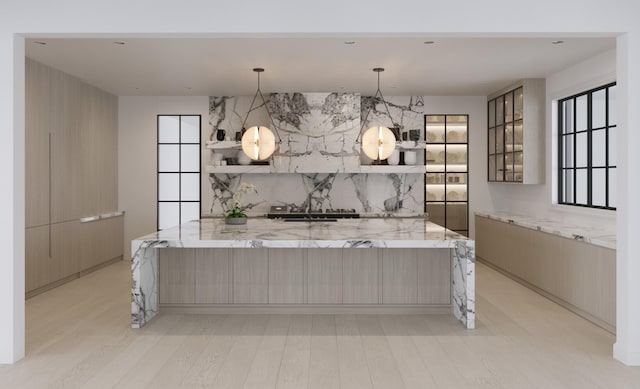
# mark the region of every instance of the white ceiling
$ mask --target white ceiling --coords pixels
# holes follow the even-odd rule
[[[574,37],[500,38],[436,38],[434,44],[424,44],[425,38],[374,37],[360,38],[328,37],[283,37],[237,38],[62,38],[28,39],[26,56],[61,70],[116,95],[154,95],[158,96],[193,95],[252,95],[256,89],[256,75],[250,69],[263,66],[266,70],[261,77],[262,92],[359,92],[366,95],[375,94],[377,77],[371,68],[383,66],[387,70],[381,74],[381,90],[386,95],[486,95],[522,78],[544,77],[599,53],[615,48],[615,37],[583,38]],[[564,44],[551,44],[558,39],[564,40]],[[357,41],[348,46],[344,41]],[[114,41],[126,42],[122,46]]]

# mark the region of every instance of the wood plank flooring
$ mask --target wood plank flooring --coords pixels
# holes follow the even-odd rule
[[[467,331],[449,315],[187,315],[161,314],[142,330],[130,330],[129,262],[120,262],[27,301],[27,357],[15,365],[0,365],[0,388],[361,388],[640,388],[640,368],[627,367],[611,358],[614,336],[481,264],[477,264],[477,330]]]

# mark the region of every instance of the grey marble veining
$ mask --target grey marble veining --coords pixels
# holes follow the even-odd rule
[[[357,141],[359,133],[360,119],[360,95],[353,93],[275,93],[270,95],[267,106],[273,118],[282,142],[273,157],[274,171],[279,172],[338,172],[353,171],[358,168],[360,151]]]
[[[502,211],[479,211],[474,214],[479,216],[500,221],[562,237],[572,239],[615,250],[616,248],[616,232],[599,227],[581,225],[545,218],[521,215]]]
[[[252,217],[245,226],[227,226],[221,218],[188,222],[180,226],[153,233],[132,241],[132,327],[140,328],[158,312],[158,265],[157,250],[166,247],[191,248],[344,248],[348,249],[371,248],[446,248],[451,249],[453,315],[468,328],[475,328],[475,243],[463,236],[422,219],[403,218],[355,219],[343,219],[336,222],[302,222],[288,223],[284,221]]]
[[[361,102],[361,119],[364,123],[365,130],[376,122],[386,126],[391,127],[393,118],[393,124],[399,124],[401,131],[419,130],[421,135],[421,139],[423,139],[424,129],[424,105],[419,103],[423,100],[420,96],[398,96],[384,97],[390,112],[391,118],[380,98],[368,96],[363,96]]]
[[[230,207],[231,197],[240,182],[252,183],[258,189],[257,193],[244,196],[243,205],[250,216],[266,215],[271,205],[287,205],[295,209],[354,209],[363,215],[372,217],[391,216],[418,216],[424,214],[424,176],[415,170],[405,173],[360,173],[360,145],[358,141],[364,107],[372,107],[367,122],[384,120],[386,113],[382,101],[354,93],[274,93],[266,96],[266,105],[273,118],[281,142],[273,156],[269,174],[251,173],[210,173],[204,216],[223,215]],[[214,139],[218,129],[224,129],[230,137],[242,128],[242,122],[251,102],[251,96],[213,97],[209,99],[211,135],[209,139]],[[405,130],[414,129],[422,131],[424,107],[419,97],[392,97],[387,99],[393,117]],[[270,123],[264,106],[252,109],[246,126]],[[238,149],[222,151],[226,157],[235,157]]]
[[[230,208],[232,195],[241,182],[253,184],[257,188],[257,193],[250,193],[244,196],[243,205],[250,216],[262,216],[269,212],[269,205],[285,205],[297,210],[355,209],[360,214],[373,217],[392,216],[419,216],[424,214],[424,205],[423,176],[419,174],[383,174],[309,173],[277,174],[209,174],[209,196],[210,202],[205,215],[210,216],[220,216]]]

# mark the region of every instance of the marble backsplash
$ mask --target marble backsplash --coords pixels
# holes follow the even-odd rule
[[[345,173],[307,173],[279,174],[272,173],[268,174],[209,174],[210,194],[210,203],[206,209],[203,203],[203,211],[210,215],[221,215],[232,206],[231,197],[241,183],[250,183],[256,187],[257,192],[244,195],[242,203],[248,214],[256,216],[267,214],[271,205],[287,205],[291,209],[311,211],[333,209],[354,209],[365,216],[409,216],[422,215],[424,211],[424,201],[423,176],[419,174],[367,174]]]
[[[272,159],[271,173],[259,174],[209,174],[209,189],[202,207],[204,217],[222,215],[231,206],[231,196],[241,182],[252,183],[258,191],[244,196],[243,205],[249,215],[265,215],[271,205],[287,205],[292,208],[304,210],[353,209],[366,216],[403,216],[422,215],[424,211],[424,174],[356,173],[361,163],[359,136],[361,127],[367,128],[374,123],[392,126],[382,100],[370,97],[362,97],[356,93],[273,93],[266,96],[266,105],[272,116],[277,134],[281,142]],[[231,138],[241,129],[243,119],[251,103],[252,96],[224,97],[210,97],[210,140],[214,140],[218,129],[224,129]],[[422,97],[386,97],[394,122],[401,125],[401,131],[418,130],[422,133],[424,126]],[[245,126],[270,123],[264,106],[253,107]],[[360,125],[366,116],[365,126]]]

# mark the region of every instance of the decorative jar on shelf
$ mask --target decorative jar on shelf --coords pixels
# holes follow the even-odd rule
[[[417,162],[417,152],[412,150],[406,150],[404,153],[404,163],[407,165],[415,165]]]
[[[247,154],[241,149],[237,152],[236,159],[237,157],[237,163],[240,165],[249,165],[251,164],[251,160]]]
[[[398,165],[400,161],[400,152],[397,147],[396,149],[394,149],[391,155],[387,158],[388,165]]]

